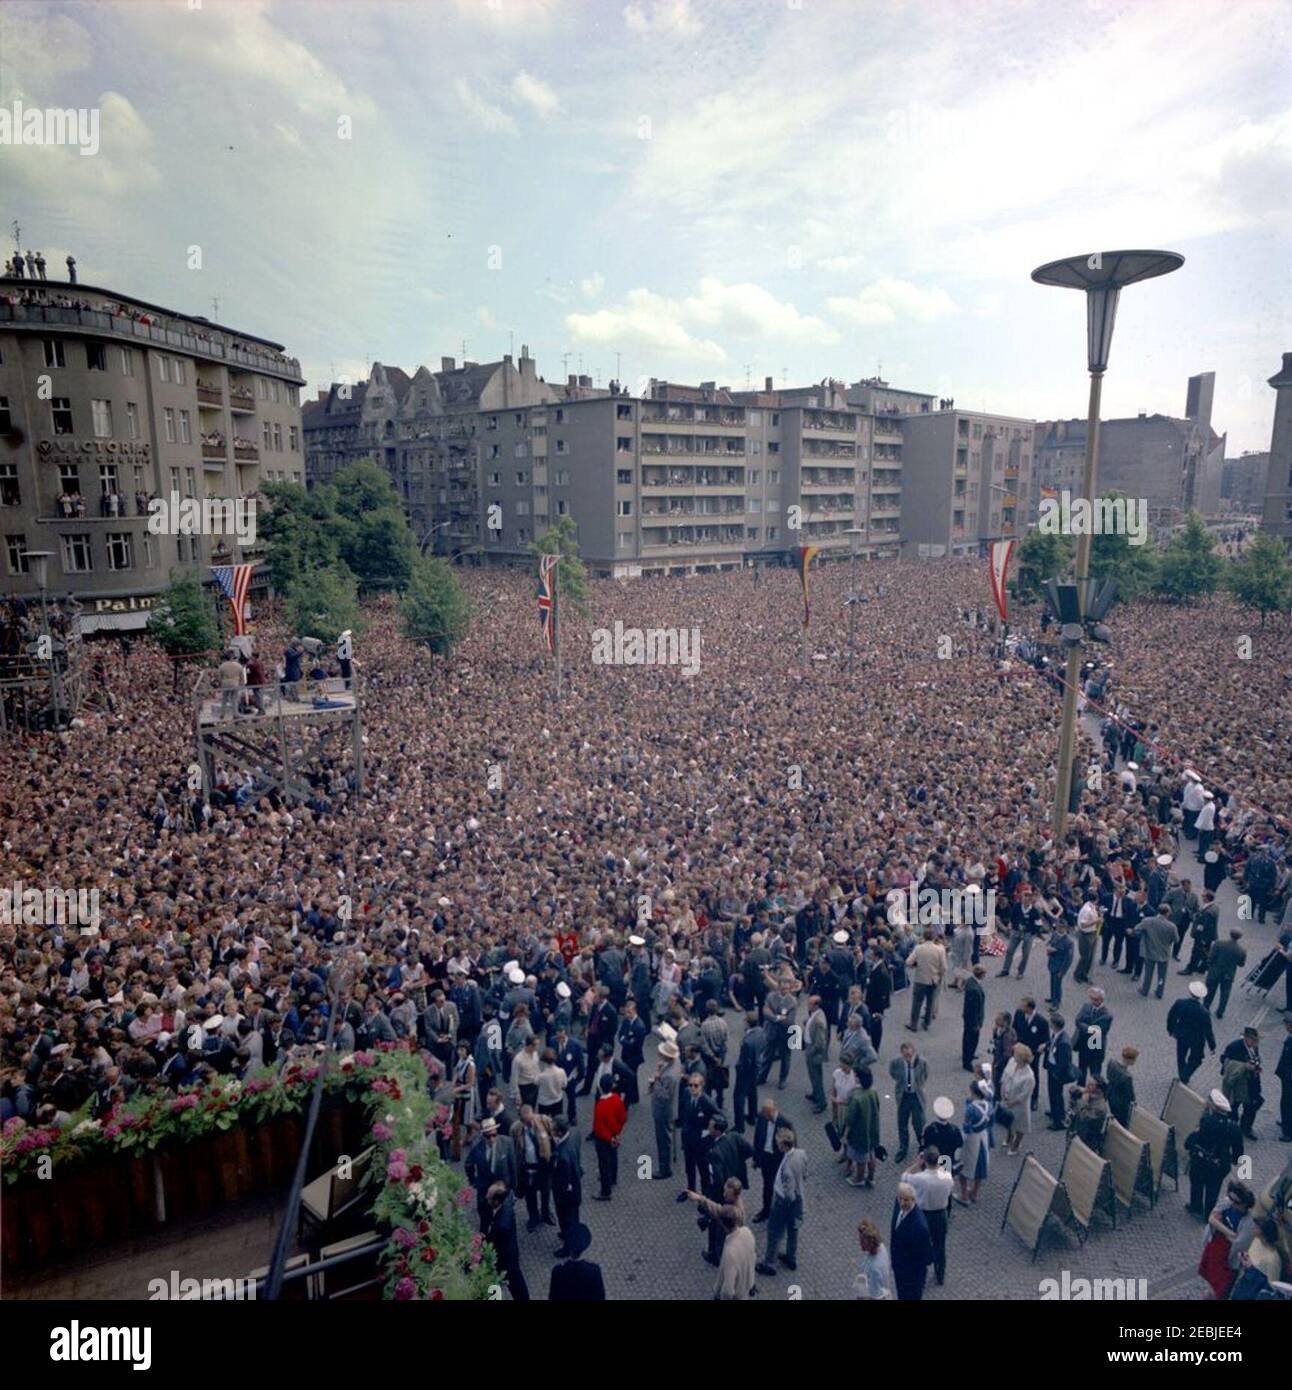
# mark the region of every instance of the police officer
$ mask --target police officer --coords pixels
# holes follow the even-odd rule
[[[1243,1141],[1239,1126],[1232,1117],[1230,1103],[1220,1089],[1213,1089],[1198,1129],[1185,1140],[1185,1148],[1191,1155],[1189,1164],[1190,1193],[1189,1212],[1205,1220],[1215,1207],[1223,1181],[1242,1153]]]

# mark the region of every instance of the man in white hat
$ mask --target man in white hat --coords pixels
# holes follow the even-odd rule
[[[1190,769],[1184,773],[1185,779],[1182,794],[1183,826],[1183,837],[1189,840],[1195,840],[1197,821],[1205,801],[1205,791],[1201,779],[1197,773]]]
[[[653,1177],[660,1180],[671,1178],[673,1145],[678,1104],[678,1089],[683,1073],[676,1043],[666,1040],[659,1045],[656,1069],[649,1086],[652,1118],[654,1126],[658,1158],[658,1168]]]
[[[1221,1090],[1213,1089],[1197,1130],[1186,1138],[1184,1145],[1189,1154],[1190,1201],[1187,1210],[1205,1221],[1216,1206],[1223,1181],[1243,1153],[1243,1138],[1240,1128],[1232,1117],[1230,1103]]]
[[[1189,986],[1188,994],[1173,1003],[1168,1013],[1166,1024],[1168,1034],[1176,1041],[1177,1073],[1181,1082],[1187,1085],[1203,1060],[1205,1046],[1214,1054],[1217,1046],[1210,1015],[1203,1003],[1207,987],[1200,981],[1194,981]]]
[[[1216,819],[1216,806],[1214,793],[1206,790],[1203,794],[1203,804],[1198,813],[1195,823],[1195,827],[1198,833],[1199,842],[1197,852],[1200,859],[1210,850],[1215,831]]]

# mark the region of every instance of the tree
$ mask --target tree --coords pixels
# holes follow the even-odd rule
[[[1051,578],[1063,579],[1072,562],[1073,550],[1071,538],[1067,535],[1032,529],[1015,550],[1018,566],[1018,577],[1016,591],[1021,600],[1030,601],[1040,597],[1043,584]]]
[[[406,588],[411,576],[417,548],[403,511],[401,499],[388,472],[372,461],[361,461],[337,472],[332,481],[336,502],[335,532],[339,552],[365,592]]]
[[[299,577],[286,594],[287,611],[293,631],[297,635],[314,637],[330,645],[347,629],[358,635],[363,629],[357,597],[357,583],[352,573],[342,564]]]
[[[205,593],[195,574],[172,571],[169,587],[152,609],[149,617],[148,630],[166,654],[174,658],[196,655],[220,648],[221,636],[210,596]]]
[[[1223,557],[1215,553],[1216,541],[1196,511],[1191,511],[1182,530],[1173,537],[1160,557],[1154,589],[1158,593],[1177,603],[1190,604],[1200,597],[1214,593],[1221,583],[1225,569]]]
[[[588,615],[588,591],[586,570],[580,558],[576,536],[576,523],[571,515],[559,516],[539,541],[530,544],[529,551],[534,556],[559,553],[562,557],[558,569],[558,614],[564,605],[582,618]]]
[[[1120,530],[1116,532],[1101,532],[1092,536],[1090,567],[1091,577],[1098,582],[1111,577],[1117,582],[1119,599],[1129,601],[1150,590],[1156,577],[1157,557],[1155,550],[1147,543],[1135,544],[1129,534]],[[1117,500],[1123,495],[1114,491],[1104,495],[1110,499]]]
[[[1292,568],[1282,543],[1268,532],[1260,531],[1240,561],[1230,566],[1229,587],[1242,605],[1259,610],[1262,627],[1269,612],[1285,612],[1292,609]]]
[[[259,529],[266,542],[266,560],[272,584],[279,593],[286,594],[305,575],[335,565],[339,559],[341,520],[337,512],[336,490],[326,484],[309,491],[297,484],[268,482],[262,484],[267,506],[259,518]]]
[[[424,556],[418,558],[413,567],[410,583],[400,602],[399,609],[405,634],[412,640],[425,643],[434,653],[444,654],[466,634],[470,616],[469,600],[449,562],[441,557]]]

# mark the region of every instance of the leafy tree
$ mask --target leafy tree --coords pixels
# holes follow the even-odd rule
[[[1129,601],[1150,590],[1156,577],[1157,565],[1157,553],[1150,544],[1133,544],[1131,538],[1123,530],[1115,533],[1100,533],[1092,536],[1090,568],[1092,578],[1098,581],[1111,578],[1117,581],[1119,599]],[[1123,495],[1114,491],[1105,495],[1111,499],[1117,499]]]
[[[336,497],[336,532],[339,552],[365,592],[405,588],[410,581],[417,547],[404,514],[401,499],[387,471],[371,461],[361,461],[337,472],[332,481]]]
[[[336,494],[337,510],[346,517],[356,519],[365,513],[392,509],[400,512],[402,506],[399,494],[388,472],[378,464],[369,460],[362,460],[337,471],[330,482]]]
[[[1225,566],[1223,558],[1215,552],[1216,541],[1196,511],[1191,511],[1182,530],[1173,537],[1160,556],[1154,590],[1177,603],[1190,604],[1200,597],[1214,593],[1223,579]]]
[[[558,614],[564,606],[581,617],[588,616],[588,591],[586,570],[579,556],[575,522],[572,516],[565,515],[557,518],[539,541],[530,544],[529,551],[534,556],[558,553],[562,556],[558,569]]]
[[[340,535],[342,523],[337,511],[337,496],[334,488],[325,484],[309,491],[298,484],[266,482],[262,486],[267,505],[258,516],[259,531],[266,541],[266,559],[272,584],[279,593],[286,594],[303,576],[335,565],[340,557]]]
[[[173,658],[194,655],[220,648],[221,636],[210,595],[205,593],[195,574],[172,571],[169,587],[150,612],[148,630],[165,652]]]
[[[422,556],[414,563],[410,583],[400,602],[400,613],[405,634],[412,640],[425,643],[434,653],[444,654],[466,634],[470,616],[469,600],[449,562],[441,557]]]
[[[1024,602],[1040,598],[1043,584],[1051,578],[1063,579],[1070,567],[1073,557],[1072,539],[1066,535],[1032,529],[1015,549],[1018,566],[1017,594]]]
[[[1242,605],[1259,610],[1262,627],[1269,612],[1285,612],[1292,609],[1292,566],[1282,543],[1270,533],[1261,530],[1240,561],[1230,566],[1229,587]]]
[[[293,630],[297,635],[314,637],[330,645],[347,629],[358,635],[363,629],[357,597],[357,581],[347,567],[340,563],[334,567],[303,575],[288,589],[286,597],[287,612]]]

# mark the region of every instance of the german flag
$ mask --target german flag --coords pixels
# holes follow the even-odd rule
[[[810,565],[813,559],[821,550],[821,546],[811,545],[799,546],[800,556],[799,566],[804,608],[803,625],[806,629],[810,622],[810,611],[808,573]]]

